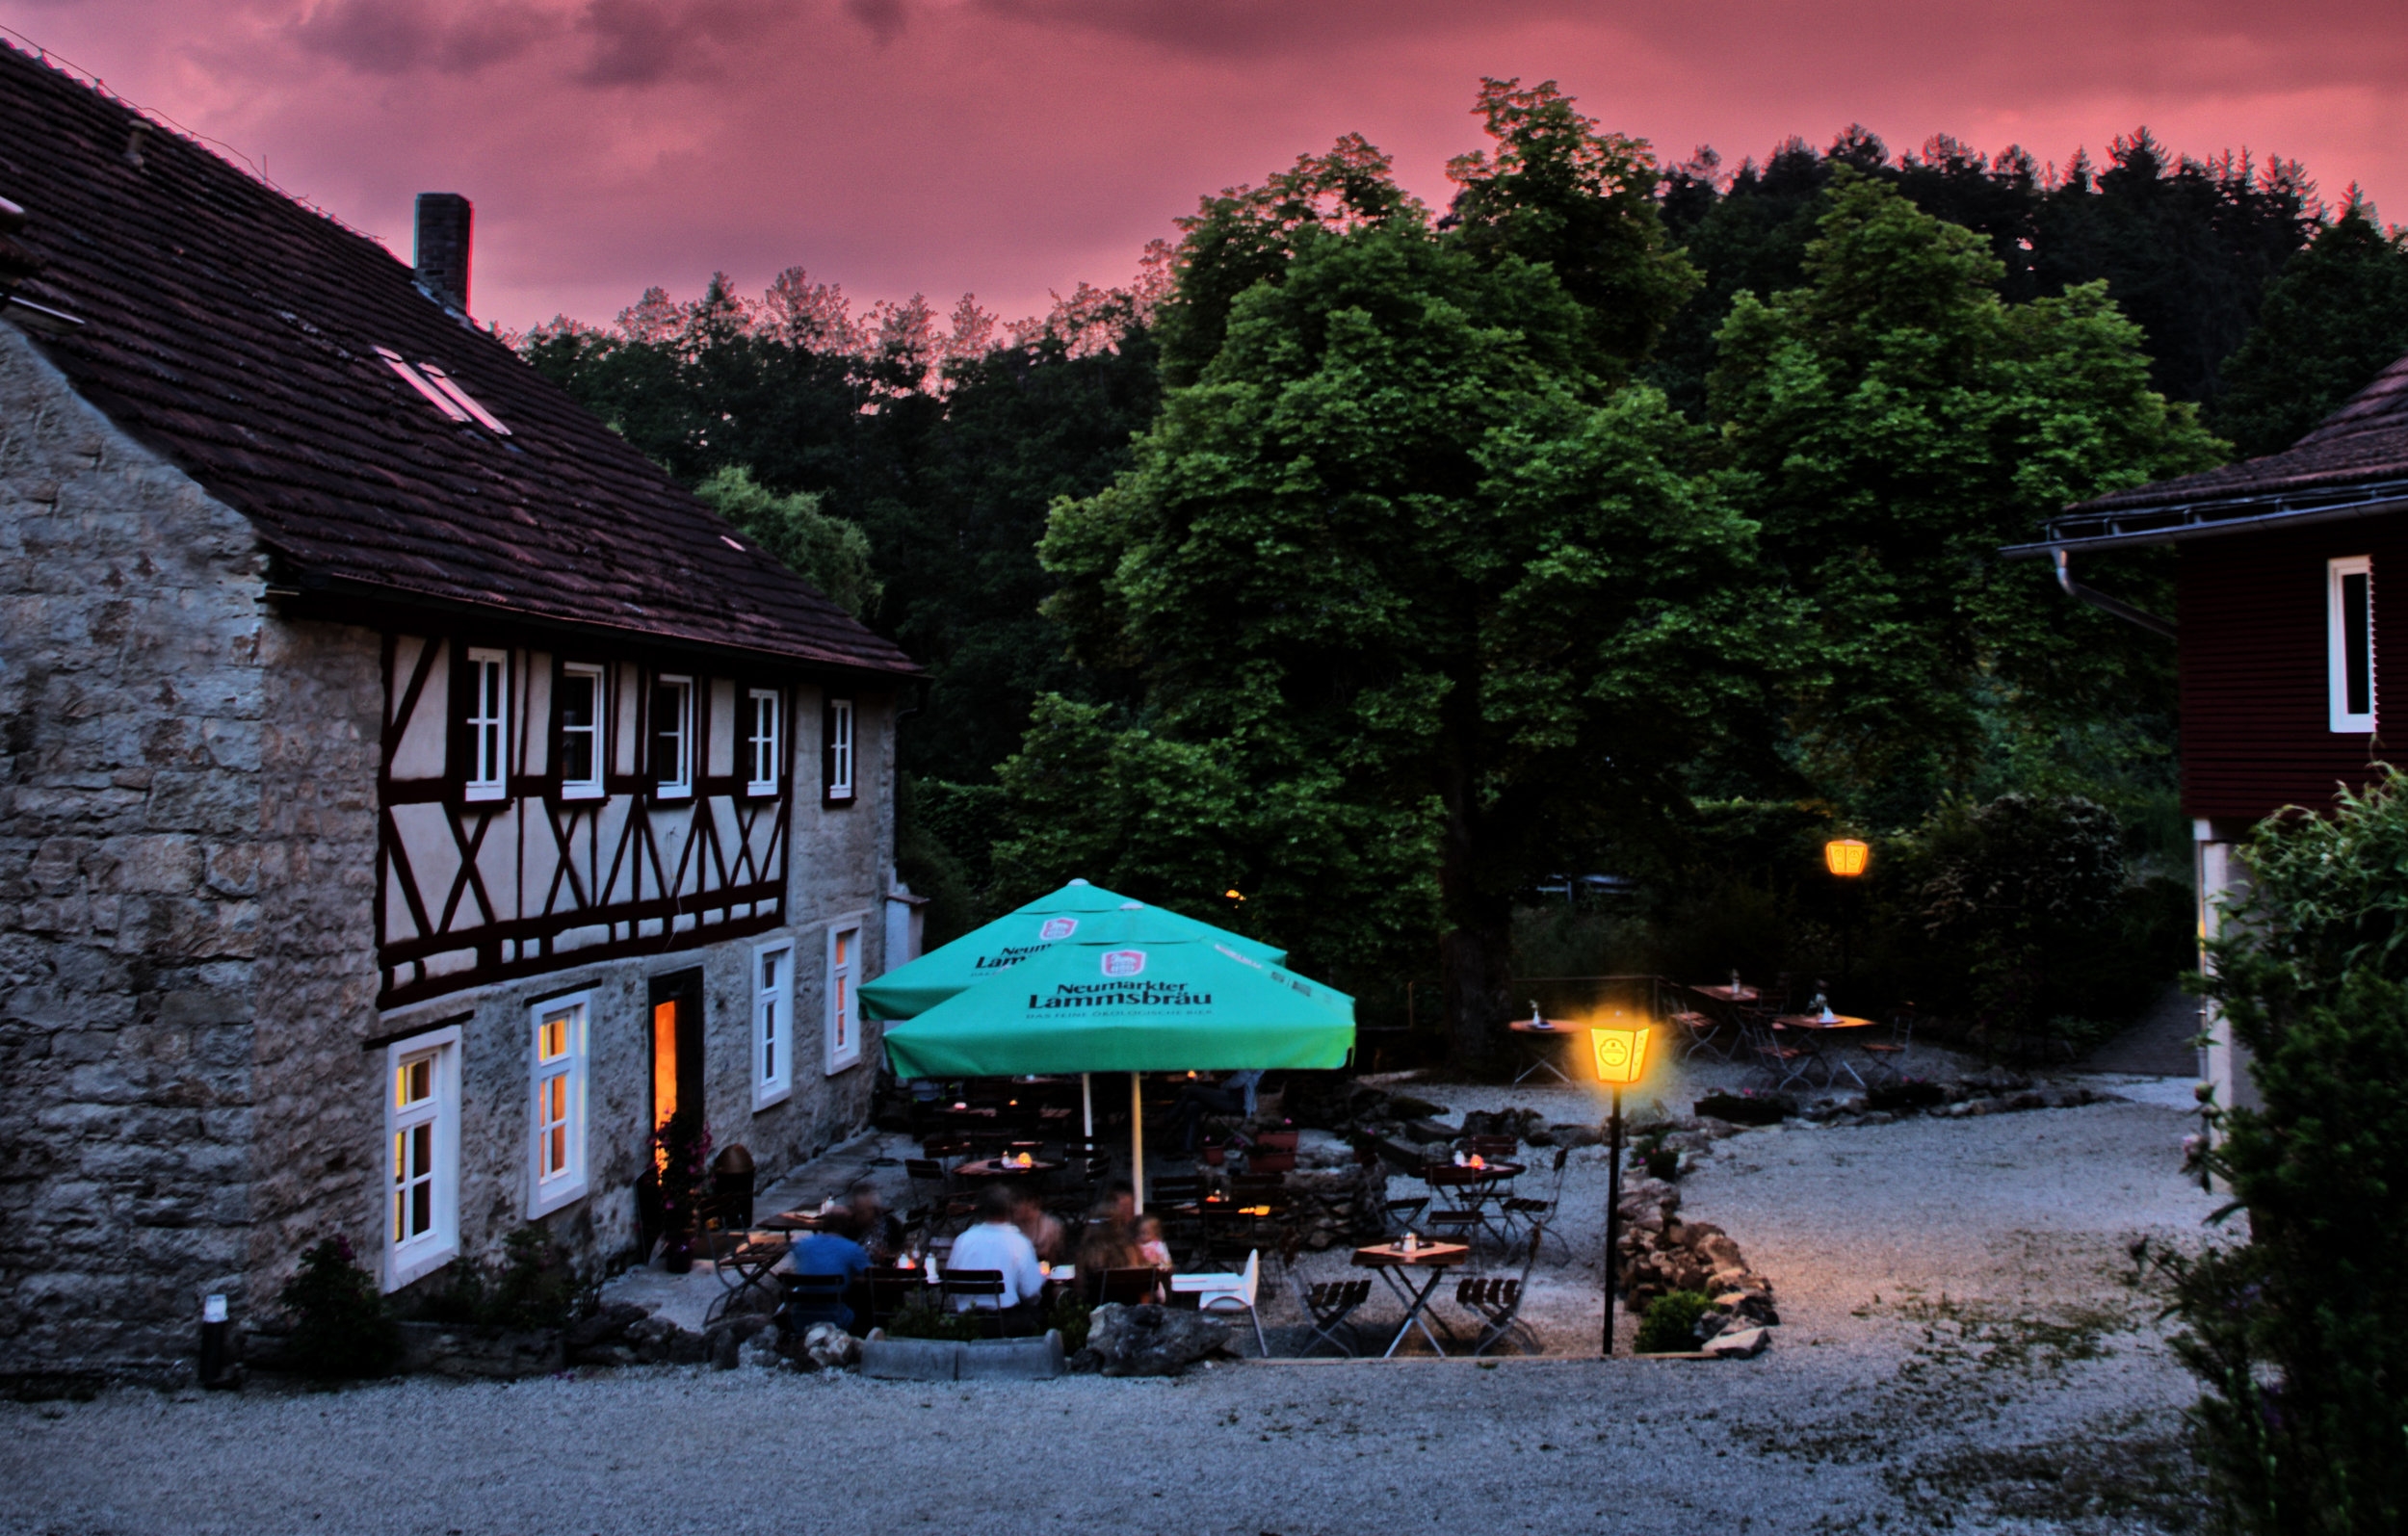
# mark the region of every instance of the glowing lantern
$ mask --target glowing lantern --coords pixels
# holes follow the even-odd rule
[[[1870,854],[1869,845],[1859,839],[1844,838],[1827,842],[1824,848],[1825,868],[1835,876],[1852,878],[1861,875],[1867,868]]]
[[[1644,1071],[1650,1027],[1644,1024],[1615,1023],[1591,1027],[1591,1036],[1596,1071],[1601,1083],[1618,1088],[1638,1082]]]

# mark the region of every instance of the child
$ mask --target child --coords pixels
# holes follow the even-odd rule
[[[1160,1218],[1150,1215],[1139,1218],[1137,1231],[1139,1254],[1142,1262],[1165,1272],[1172,1268],[1172,1261],[1165,1241]]]

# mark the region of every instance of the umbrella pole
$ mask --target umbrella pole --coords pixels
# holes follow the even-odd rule
[[[1094,1133],[1094,1118],[1091,1086],[1091,1074],[1081,1073],[1084,1134],[1091,1141]]]
[[[1141,1095],[1141,1073],[1132,1072],[1131,1077],[1132,1174],[1136,1209],[1140,1214],[1144,1209],[1144,1182]]]

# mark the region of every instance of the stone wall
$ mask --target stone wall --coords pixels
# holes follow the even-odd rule
[[[105,1373],[170,1374],[190,1352],[203,1292],[233,1288],[246,1260],[256,957],[261,924],[257,863],[263,716],[259,558],[249,524],[84,404],[20,332],[0,323],[0,1387]]]

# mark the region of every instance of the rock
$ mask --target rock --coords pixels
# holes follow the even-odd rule
[[[953,1341],[886,1338],[881,1329],[874,1331],[862,1344],[860,1354],[863,1375],[876,1379],[932,1381],[954,1381],[957,1376],[960,1343]]]
[[[1447,1106],[1409,1095],[1400,1094],[1387,1097],[1386,1115],[1401,1119],[1426,1119],[1449,1112]]]
[[[1226,1324],[1201,1314],[1151,1304],[1126,1305],[1114,1303],[1102,1306],[1093,1313],[1087,1345],[1080,1352],[1076,1367],[1098,1370],[1108,1376],[1177,1376],[1190,1365],[1224,1351],[1230,1334]]]
[[[1049,1380],[1063,1373],[1066,1365],[1060,1330],[1049,1330],[1043,1337],[975,1341],[961,1343],[957,1360],[957,1380]]]
[[[1862,1115],[1860,1123],[1866,1126],[1875,1126],[1893,1124],[1898,1117],[1894,1113],[1884,1110],[1871,1110]]]
[[[563,1346],[572,1354],[619,1341],[631,1326],[649,1315],[642,1307],[626,1302],[615,1302],[605,1306],[591,1315],[578,1320],[564,1331]]]
[[[858,1364],[861,1358],[860,1341],[830,1321],[811,1324],[805,1332],[799,1344],[799,1358],[810,1363],[813,1367],[824,1369],[843,1369]]]
[[[2002,1102],[2002,1108],[2015,1111],[2034,1110],[2051,1106],[2046,1096],[2030,1089],[2010,1094]]]
[[[468,1379],[510,1380],[559,1371],[566,1365],[562,1332],[547,1330],[533,1331],[485,1326],[406,1322],[400,1325],[403,1344],[402,1370]]]
[[[1769,1335],[1764,1327],[1754,1327],[1732,1332],[1722,1332],[1702,1345],[1704,1352],[1716,1358],[1751,1358],[1762,1353],[1769,1342]]]
[[[1606,1135],[1602,1129],[1594,1126],[1565,1123],[1557,1123],[1547,1128],[1553,1145],[1575,1149],[1598,1145],[1605,1141]]]
[[[784,1359],[766,1338],[758,1335],[741,1343],[738,1353],[738,1367],[746,1369],[776,1368],[784,1365]]]
[[[625,1337],[637,1359],[641,1364],[698,1364],[708,1357],[703,1336],[687,1331],[666,1317],[652,1315],[630,1326]]]
[[[1403,1133],[1415,1142],[1424,1145],[1450,1143],[1460,1133],[1457,1129],[1426,1119],[1417,1118],[1409,1121],[1403,1127]]]
[[[1717,1270],[1726,1269],[1744,1270],[1744,1259],[1738,1243],[1726,1236],[1717,1233],[1688,1244],[1700,1260]]]
[[[1732,1326],[1733,1320],[1728,1314],[1717,1312],[1708,1312],[1700,1315],[1695,1326],[1695,1334],[1701,1344],[1709,1342],[1723,1333]]]

